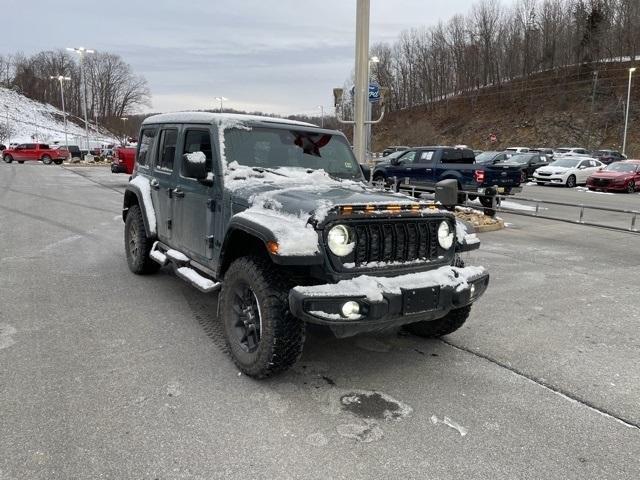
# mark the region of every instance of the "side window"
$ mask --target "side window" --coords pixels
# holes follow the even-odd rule
[[[50,148],[49,145],[45,144],[39,144],[39,148],[42,149],[48,149]]]
[[[425,163],[430,162],[433,158],[434,151],[422,151],[421,153],[419,162],[421,163]]]
[[[178,133],[176,129],[168,129],[166,130],[162,130],[160,135],[159,152],[156,164],[157,169],[172,171],[174,163]]]
[[[27,149],[35,149],[36,147],[36,145],[34,144],[25,144],[24,148]]]
[[[589,161],[583,161],[580,163],[578,168],[583,168],[591,166],[589,165]]]
[[[149,161],[150,157],[157,131],[154,127],[151,129],[145,129],[142,131],[137,156],[137,164],[143,166],[147,166]]]
[[[205,154],[207,171],[212,172],[212,147],[210,134],[208,130],[201,130],[191,129],[186,131],[185,136],[184,147],[181,155],[196,152],[201,152]]]
[[[407,151],[399,157],[398,160],[403,163],[408,164],[413,163],[417,152],[415,151]]]

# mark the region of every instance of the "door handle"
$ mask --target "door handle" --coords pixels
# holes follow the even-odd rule
[[[185,195],[184,191],[183,191],[179,188],[175,188],[172,193],[178,198],[183,198]]]
[[[154,179],[153,178],[150,182],[150,185],[152,189],[158,190],[160,186],[158,180]]]

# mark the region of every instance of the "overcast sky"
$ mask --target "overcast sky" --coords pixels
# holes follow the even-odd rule
[[[353,69],[356,0],[325,0],[317,1],[293,0],[127,0],[89,1],[65,0],[1,0],[3,22],[0,54],[22,52],[29,54],[42,50],[81,46],[119,54],[148,80],[152,95],[152,112],[212,108],[217,105],[216,96],[229,97],[228,106],[244,110],[257,110],[281,114],[318,112],[317,105],[332,106],[332,88],[342,85]],[[457,13],[468,13],[472,0],[371,0],[371,42],[394,40],[402,30],[417,26],[434,24]]]

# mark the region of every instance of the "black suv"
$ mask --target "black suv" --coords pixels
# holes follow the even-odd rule
[[[255,377],[264,377],[290,367],[300,356],[305,338],[305,322],[329,326],[340,337],[405,325],[410,332],[425,337],[436,337],[456,331],[468,317],[472,303],[485,292],[490,275],[481,267],[465,267],[457,253],[477,248],[479,243],[450,212],[399,194],[378,191],[367,185],[344,134],[303,123],[263,117],[201,113],[160,114],[146,119],[141,128],[135,170],[124,196],[125,248],[129,268],[136,274],[152,273],[169,264],[178,276],[204,292],[219,291],[218,312],[231,356],[242,372]]]

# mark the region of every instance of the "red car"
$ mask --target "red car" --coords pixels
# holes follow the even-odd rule
[[[640,160],[625,160],[612,163],[602,170],[588,177],[587,182],[587,187],[591,190],[614,191],[625,191],[629,193],[633,193],[640,188]]]
[[[2,151],[3,158],[6,163],[10,163],[14,160],[21,164],[25,161],[41,161],[46,164],[54,163],[58,165],[69,158],[69,152],[63,147],[50,148],[47,144],[26,143],[18,145],[14,148],[9,148]]]
[[[123,173],[132,174],[134,166],[137,148],[138,147],[114,147],[111,168],[112,173]]]

